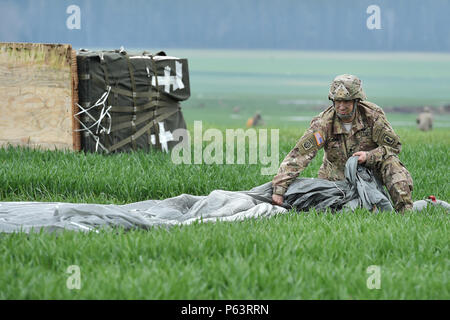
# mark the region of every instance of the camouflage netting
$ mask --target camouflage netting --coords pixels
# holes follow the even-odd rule
[[[146,52],[139,54],[130,54],[122,49],[113,51],[90,51],[82,50],[77,53],[79,102],[80,111],[76,116],[80,123],[82,149],[86,151],[106,153],[141,149],[146,150],[153,148],[169,151],[178,141],[173,141],[172,132],[179,128],[187,129],[180,107],[180,102],[189,98],[190,92],[188,65],[187,60],[168,56],[163,52],[152,55]]]

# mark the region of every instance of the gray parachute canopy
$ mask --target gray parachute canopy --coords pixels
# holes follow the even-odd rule
[[[278,214],[287,212],[289,207],[300,211],[312,209],[323,210],[328,208],[332,210],[364,208],[376,211],[393,211],[392,206],[381,185],[375,178],[370,170],[357,164],[357,157],[352,157],[347,161],[345,172],[346,180],[334,182],[322,179],[308,178],[297,179],[288,189],[285,198],[284,207],[276,206],[271,204],[272,191],[272,182],[266,183],[247,191],[234,191],[214,190],[207,196],[195,196],[186,194],[163,200],[150,200],[123,205],[79,204],[69,203],[11,202],[0,202],[0,232],[28,232],[44,230],[49,231],[71,230],[80,231],[95,231],[99,228],[107,227],[140,228],[147,229],[157,226],[166,226],[189,224],[196,221],[236,221],[248,218],[268,217]]]
[[[298,179],[290,186],[285,194],[285,204],[300,211],[308,210],[312,208],[319,210],[327,209],[336,210],[340,210],[345,207],[354,210],[357,208],[363,208],[375,211],[392,211],[393,207],[381,183],[373,174],[371,170],[363,166],[357,164],[358,157],[351,157],[347,162],[345,168],[345,180],[339,181],[331,181],[323,179],[313,178],[304,178]]]

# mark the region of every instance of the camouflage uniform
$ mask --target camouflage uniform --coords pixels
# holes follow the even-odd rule
[[[428,131],[432,129],[432,125],[433,121],[431,111],[428,107],[425,107],[423,112],[419,114],[419,115],[417,119],[418,128],[423,131]]]
[[[285,158],[281,164],[277,174],[273,179],[273,194],[284,195],[289,185],[307,166],[317,153],[319,149],[324,148],[323,162],[319,170],[318,177],[333,181],[345,179],[344,174],[345,163],[352,154],[358,151],[367,151],[367,159],[364,165],[372,169],[375,174],[387,188],[392,199],[396,210],[401,211],[412,208],[411,194],[413,187],[411,175],[401,162],[397,156],[401,150],[401,144],[398,137],[393,130],[382,109],[369,101],[358,101],[354,108],[356,113],[351,130],[347,133],[337,115],[332,105],[312,120],[309,128]]]

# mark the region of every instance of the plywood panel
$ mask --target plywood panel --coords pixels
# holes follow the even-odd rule
[[[73,133],[78,128],[73,116],[76,111],[77,94],[76,63],[75,53],[69,45],[36,44],[0,43],[0,145],[17,145],[50,149],[65,149],[80,150],[79,136]]]

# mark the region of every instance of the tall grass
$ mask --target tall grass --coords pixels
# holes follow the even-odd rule
[[[401,215],[390,213],[375,215],[363,210],[337,214],[308,212],[300,214],[293,212],[272,218],[231,223],[202,224],[164,229],[124,231],[120,229],[104,230],[99,233],[23,234],[0,235],[0,298],[5,299],[383,299],[450,299],[448,283],[449,270],[448,213],[441,209],[431,208],[424,212]],[[244,190],[271,180],[272,176],[260,176],[260,165],[173,165],[168,154],[136,152],[106,156],[97,154],[8,148],[0,150],[0,200],[5,201],[55,201],[123,204],[148,199],[161,199],[185,193],[204,195],[215,189]],[[448,132],[442,129],[427,134],[406,130],[398,130],[404,145],[401,159],[412,173],[415,182],[414,199],[420,199],[432,194],[444,200],[449,200]],[[296,142],[302,130],[281,128],[280,162]],[[69,290],[65,284],[70,275],[66,272],[69,265],[78,265],[81,270],[81,290]],[[367,268],[374,264],[381,268],[381,289],[369,290],[366,285],[368,277]],[[302,175],[314,177],[322,159],[320,153]]]
[[[0,298],[5,299],[238,299],[448,299],[448,214],[432,209],[422,214],[407,213],[403,216],[389,213],[376,215],[364,211],[336,214],[287,214],[268,219],[250,220],[236,223],[196,224],[186,227],[175,227],[169,230],[162,229],[89,233],[66,232],[57,236],[49,234],[16,234],[1,237],[0,256]],[[367,288],[367,268],[373,265],[379,266],[381,271],[381,288],[372,290]],[[69,275],[66,271],[70,265],[80,266],[81,289],[68,290],[66,284]]]
[[[256,164],[210,165],[174,165],[169,154],[158,152],[146,153],[142,151],[131,153],[123,153],[106,156],[100,154],[34,150],[10,147],[6,149],[0,149],[0,199],[4,201],[54,201],[122,204],[150,199],[160,199],[176,196],[182,193],[205,195],[216,189],[233,190],[246,190],[271,180],[272,176],[261,176],[261,168],[265,167],[260,162]],[[421,199],[431,194],[443,199],[449,199],[449,171],[448,152],[450,143],[448,130],[439,129],[426,133],[401,129],[397,130],[403,144],[403,148],[400,159],[411,172],[415,183],[413,196],[415,200]],[[292,148],[306,127],[280,129],[279,164]],[[301,176],[315,177],[321,163],[323,152],[321,151]],[[246,148],[248,164],[248,142]],[[225,154],[226,146],[224,141],[223,149]]]

